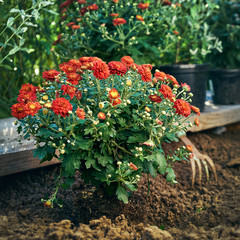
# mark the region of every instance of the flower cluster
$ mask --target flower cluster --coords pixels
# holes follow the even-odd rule
[[[188,149],[184,147],[180,148],[170,156],[166,156],[161,146],[163,141],[178,141],[179,132],[185,132],[190,124],[187,119],[194,114],[200,115],[199,109],[191,105],[191,94],[189,86],[185,84],[180,85],[174,77],[158,70],[152,75],[150,64],[137,65],[131,57],[125,56],[119,61],[112,61],[107,63],[96,57],[82,57],[78,59],[72,59],[59,65],[59,71],[52,69],[42,73],[43,80],[41,86],[36,87],[31,84],[22,85],[17,103],[12,106],[12,115],[19,120],[19,130],[25,138],[34,137],[37,147],[33,154],[44,162],[56,157],[61,161],[60,173],[57,190],[64,180],[65,185],[73,178],[76,170],[82,172],[81,176],[87,183],[91,183],[97,186],[102,185],[114,188],[118,198],[127,204],[129,192],[135,191],[142,173],[150,174],[154,177],[159,173],[166,175],[168,181],[175,182],[175,176],[171,165],[176,161],[187,159],[190,153]],[[56,199],[56,191],[49,200],[52,204]],[[199,120],[195,119],[195,124],[199,126]]]

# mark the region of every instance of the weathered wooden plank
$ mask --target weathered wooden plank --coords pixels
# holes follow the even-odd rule
[[[60,163],[60,161],[59,160],[55,158],[50,161],[44,162],[40,164],[40,160],[36,158],[33,158],[32,150],[26,150],[28,151],[24,151],[0,155],[0,176],[3,176],[15,173],[17,173],[32,169],[34,169],[46,166]]]
[[[240,122],[240,105],[217,105],[219,106],[213,105],[206,105],[205,108],[204,112],[199,116],[197,116],[200,121],[200,125],[198,126],[194,126],[189,129],[190,132],[196,132],[204,130],[222,126],[238,122]],[[190,122],[194,122],[195,117],[191,117],[189,120]]]

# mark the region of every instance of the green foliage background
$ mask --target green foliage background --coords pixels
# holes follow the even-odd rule
[[[40,14],[38,19],[31,18],[29,22],[37,26],[27,26],[28,30],[23,33],[22,36],[25,40],[23,47],[25,51],[18,51],[14,54],[9,56],[0,66],[0,118],[11,117],[11,105],[15,103],[21,85],[28,82],[33,83],[33,82],[37,83],[40,79],[42,71],[56,67],[58,61],[54,55],[50,51],[52,44],[56,37],[56,32],[60,31],[57,23],[60,17],[51,11],[58,12],[58,7],[56,3],[38,11]],[[0,32],[2,32],[5,27],[9,17],[14,17],[18,14],[10,11],[12,9],[23,9],[25,10],[30,8],[34,2],[30,0],[8,0],[0,3],[1,14],[0,17]],[[0,43],[4,43],[7,36],[13,35],[11,29],[7,29],[5,33],[0,38]],[[10,49],[4,47],[0,52],[0,59],[7,55]],[[18,17],[13,23],[12,27],[17,28],[22,22],[22,18]],[[18,45],[20,40],[17,36],[14,36],[9,43]],[[37,76],[34,70],[38,69],[39,74]],[[53,22],[56,23],[54,26]]]

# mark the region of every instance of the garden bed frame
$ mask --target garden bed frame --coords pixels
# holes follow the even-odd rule
[[[1,119],[0,122],[0,176],[3,176],[16,173],[22,172],[28,170],[55,164],[59,164],[58,159],[54,159],[48,162],[45,162],[40,164],[39,160],[33,157],[32,150],[34,149],[34,145],[32,140],[29,141],[25,140],[20,143],[18,142],[19,137],[17,132],[17,128],[14,123],[16,119],[14,118],[8,118],[6,119]],[[238,122],[240,122],[240,105],[215,105],[206,103],[204,112],[198,117],[200,121],[200,126],[194,126],[188,130],[191,132],[196,132],[226,125]],[[195,117],[192,117],[189,119],[190,123],[194,121]]]

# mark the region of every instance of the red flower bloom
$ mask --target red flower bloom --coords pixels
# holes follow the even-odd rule
[[[193,149],[191,145],[187,145],[186,147],[187,151],[192,152],[193,152]]]
[[[174,100],[174,96],[172,92],[172,90],[169,86],[165,85],[161,85],[161,89],[160,87],[159,92],[161,92],[163,94],[164,98],[166,98],[173,102]]]
[[[80,25],[73,25],[70,27],[74,30],[76,30],[80,28]]]
[[[157,118],[156,119],[156,123],[160,125],[163,125],[163,122]]]
[[[70,22],[65,26],[69,26],[68,27],[76,24],[74,23],[76,22]]]
[[[176,35],[179,35],[179,32],[176,30],[175,30],[172,32]]]
[[[67,75],[67,81],[75,85],[77,85],[81,79],[81,76],[79,74],[75,73],[70,73],[68,74]]]
[[[60,74],[61,73],[53,69],[52,70],[46,71],[42,73],[43,80],[44,79],[54,81],[56,76]]]
[[[189,103],[181,99],[179,99],[174,102],[174,106],[172,106],[176,109],[176,113],[179,115],[182,115],[186,117],[190,115],[191,114],[191,110],[190,105]]]
[[[52,105],[52,109],[55,114],[60,115],[63,117],[65,117],[69,115],[68,111],[72,111],[72,106],[68,100],[64,98],[55,98],[57,99],[53,100]]]
[[[182,88],[186,91],[191,91],[191,89],[189,85],[185,83],[181,83]]]
[[[192,111],[198,115],[199,117],[200,113],[200,109],[192,105],[190,107]]]
[[[78,3],[81,4],[85,4],[86,2],[86,0],[78,0]]]
[[[94,76],[99,79],[104,79],[108,78],[110,74],[108,66],[105,62],[101,61],[96,61],[94,62],[93,63],[93,68],[92,66],[93,74]]]
[[[160,71],[156,71],[154,75],[155,78],[157,78],[157,80],[164,81],[165,81],[165,80],[167,76],[164,72]]]
[[[198,118],[195,118],[194,123],[197,127],[198,126],[200,125],[200,122]]]
[[[61,70],[62,71],[66,73],[67,74],[72,73],[76,73],[77,69],[78,68],[74,65],[73,64],[64,62],[65,63],[60,64],[59,67]]]
[[[75,94],[75,96],[79,101],[82,97],[82,93],[80,91],[76,91]]]
[[[105,120],[106,118],[106,117],[105,113],[101,112],[98,113],[98,118],[102,120]]]
[[[60,8],[65,8],[69,6],[73,1],[74,0],[68,0],[64,2],[60,5]]]
[[[148,9],[150,4],[151,3],[139,3],[138,5],[138,9],[139,8],[143,10]]]
[[[87,7],[82,7],[79,12],[80,15],[83,16],[84,16],[87,11],[88,11],[88,7],[86,6]]]
[[[142,80],[145,82],[151,82],[152,80],[152,76],[150,68],[146,66],[142,65],[141,64],[138,68],[138,72],[141,76]]]
[[[136,19],[140,21],[144,21],[144,18],[140,15],[136,15]]]
[[[126,20],[123,18],[114,18],[116,19],[112,19],[114,20],[112,21],[114,26],[119,25],[126,24]]]
[[[77,68],[77,70],[81,69],[82,64],[81,63],[79,60],[75,59],[71,59],[67,62]]]
[[[42,108],[40,104],[37,102],[28,102],[25,107],[25,110],[27,115],[31,115],[34,116],[38,111],[38,110]]]
[[[110,72],[110,74],[115,74],[123,76],[125,73],[126,75],[127,69],[127,68],[123,63],[115,61],[112,61],[108,63],[108,67]]]
[[[159,103],[163,100],[160,98],[161,97],[156,94],[153,95],[148,96],[148,98],[153,102]]]
[[[138,167],[131,162],[130,161],[129,168],[131,168],[132,170],[136,170],[134,171],[138,170]]]
[[[112,99],[118,99],[116,98],[120,97],[120,95],[118,91],[116,91],[118,90],[114,88],[110,90],[109,93],[109,97],[112,101]]]
[[[72,100],[75,95],[76,91],[76,87],[75,87],[68,85],[62,85],[61,88],[62,92],[63,90],[63,95],[68,94],[69,95]]]
[[[28,84],[24,84],[22,85],[20,91],[19,89],[20,94],[23,93],[31,92],[36,93],[36,89],[37,91],[38,87],[36,87],[33,85],[29,83]]]
[[[91,69],[93,64],[92,61],[92,57],[82,57],[80,58],[79,59],[79,60],[82,65],[82,69],[89,69],[90,70]]]
[[[112,102],[113,107],[114,106],[122,103],[121,102],[121,101],[118,97],[117,99],[113,99]]]
[[[93,5],[88,6],[88,9],[94,11],[98,9],[98,6],[95,4],[91,4]]]
[[[114,3],[118,3],[120,1],[118,0],[113,0]]]
[[[35,102],[37,98],[37,97],[36,93],[32,92],[23,92],[18,96],[17,101],[21,103],[21,102],[24,103],[31,102]]]
[[[12,116],[17,118],[18,119],[22,119],[26,117],[27,115],[25,109],[25,104],[22,102],[14,104],[11,108],[12,112],[11,111]]]
[[[121,62],[128,67],[129,67],[133,66],[134,62],[134,60],[129,56],[125,56],[121,58]]]
[[[76,115],[77,115],[79,119],[84,120],[86,115],[84,110],[83,109],[78,107],[76,111]]]
[[[171,6],[172,4],[170,1],[166,0],[161,0],[162,2],[162,6]]]
[[[118,17],[120,15],[117,13],[111,13],[110,16],[113,17]]]
[[[166,74],[166,77],[169,82],[170,80],[170,82],[173,86],[177,85],[175,86],[180,86],[175,77],[171,76],[173,75]]]

